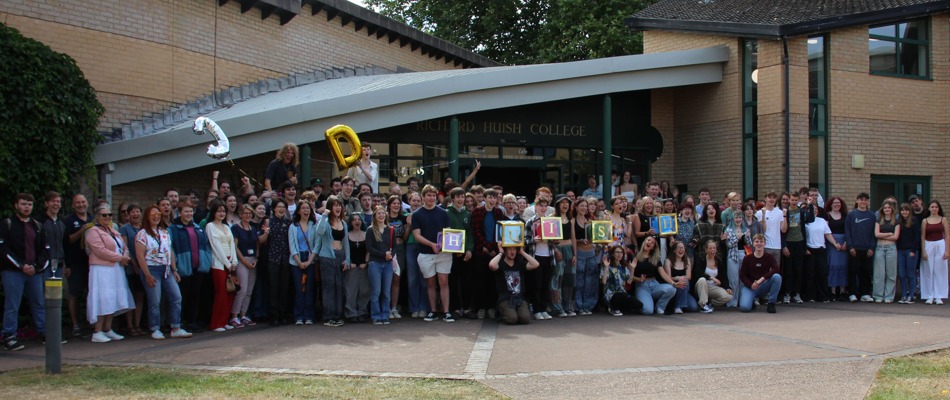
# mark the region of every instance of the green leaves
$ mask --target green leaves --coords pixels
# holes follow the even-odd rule
[[[572,61],[642,53],[642,35],[628,30],[623,20],[650,4],[654,0],[457,0],[453,1],[433,0],[366,0],[367,6],[373,10],[460,46],[505,64],[515,65],[522,64]]]
[[[102,138],[96,130],[99,118],[105,109],[95,96],[95,92],[71,57],[55,52],[40,42],[24,37],[14,29],[0,23],[0,144],[0,166],[0,212],[6,214],[12,211],[12,201],[16,193],[25,192],[32,193],[40,203],[46,191],[53,190],[63,193],[72,193],[82,180],[94,177],[93,150]]]

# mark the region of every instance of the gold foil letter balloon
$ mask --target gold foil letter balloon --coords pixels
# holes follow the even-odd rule
[[[327,145],[328,145],[331,155],[334,159],[340,171],[345,170],[357,164],[361,157],[361,143],[355,132],[349,126],[343,125],[337,125],[325,131]],[[339,139],[343,139],[349,146],[351,151],[349,156],[344,157],[340,147]]]

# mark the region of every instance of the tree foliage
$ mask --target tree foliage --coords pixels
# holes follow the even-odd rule
[[[11,211],[15,194],[21,192],[31,193],[39,201],[48,189],[71,194],[80,181],[94,176],[93,150],[102,137],[96,130],[99,118],[104,112],[104,108],[97,98],[94,90],[72,58],[64,54],[58,53],[38,41],[24,37],[15,29],[0,23],[0,122],[0,169],[0,213]]]
[[[571,61],[642,53],[642,37],[625,26],[624,19],[652,3],[651,0],[379,0],[365,0],[366,5],[375,11],[502,63],[514,65],[521,64]]]

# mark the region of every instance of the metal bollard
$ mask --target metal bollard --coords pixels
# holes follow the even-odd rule
[[[62,330],[61,313],[63,294],[63,283],[62,279],[54,276],[45,281],[46,323],[45,365],[47,374],[61,374],[61,369],[62,357],[61,353],[62,341]]]

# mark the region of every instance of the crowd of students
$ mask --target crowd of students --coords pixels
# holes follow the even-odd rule
[[[370,159],[371,149],[365,145],[360,163],[326,186],[320,178],[301,188],[297,180],[297,147],[287,143],[268,166],[261,194],[245,177],[239,194],[215,175],[205,197],[171,187],[153,204],[121,203],[116,211],[104,200],[91,207],[83,194],[71,197],[71,214],[61,217],[62,197],[51,191],[44,199],[44,212],[34,219],[32,195],[16,197],[17,214],[0,225],[5,300],[3,338],[6,350],[22,349],[17,333],[19,305],[25,294],[34,313],[32,321],[41,341],[45,340],[42,279],[64,276],[72,334],[101,344],[125,338],[114,329],[113,316],[119,315],[124,335],[183,338],[203,330],[225,332],[267,321],[272,325],[310,325],[318,321],[329,327],[364,322],[385,326],[405,314],[425,321],[494,318],[508,324],[589,315],[599,310],[611,315],[709,313],[718,308],[736,308],[747,313],[760,304],[775,313],[777,303],[849,301],[941,304],[947,298],[950,227],[937,200],[925,204],[915,195],[902,205],[890,197],[874,212],[865,193],[858,194],[851,211],[841,197],[831,196],[826,202],[813,187],[790,193],[769,193],[760,201],[729,192],[718,205],[704,188],[694,197],[668,184],[649,182],[641,194],[628,172],[609,184],[613,196],[604,200],[593,176],[580,197],[571,190],[555,195],[547,187],[536,188],[533,203],[498,186],[472,185],[479,166],[460,184],[447,178],[439,188],[408,179],[406,192],[394,181],[385,196],[378,191],[378,167]],[[505,221],[524,222],[524,245],[502,247],[499,224]],[[440,239],[444,228],[466,231],[462,253],[442,252]],[[559,217],[563,239],[546,241],[540,234],[541,217]],[[659,236],[649,220],[660,214],[675,214],[677,233]],[[611,221],[611,243],[594,243],[591,226],[595,220]],[[78,313],[85,304],[85,319]]]

